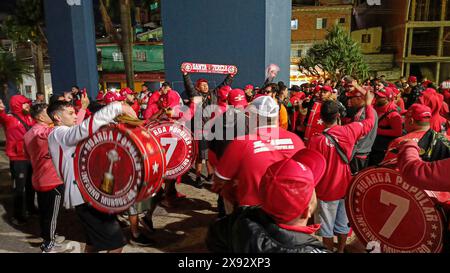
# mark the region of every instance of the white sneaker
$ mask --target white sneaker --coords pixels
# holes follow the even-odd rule
[[[64,236],[56,235],[54,239],[55,243],[60,244],[64,243],[66,239]]]
[[[44,248],[42,252],[43,253],[63,253],[67,250],[67,246],[64,244],[59,244],[55,243],[52,248]]]

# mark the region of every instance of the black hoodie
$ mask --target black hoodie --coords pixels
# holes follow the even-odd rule
[[[258,207],[241,207],[232,214],[218,220],[211,225],[208,231],[206,242],[207,247],[211,252],[224,253],[324,253],[328,252],[321,242],[313,236],[308,234],[287,230],[278,226],[271,217]]]

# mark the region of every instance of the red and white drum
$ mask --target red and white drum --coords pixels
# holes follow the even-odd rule
[[[304,139],[305,143],[308,143],[312,136],[319,134],[323,132],[325,128],[325,126],[321,118],[320,119],[320,114],[322,103],[318,102],[315,102],[311,110],[307,123],[305,131],[305,135]]]
[[[346,207],[349,220],[356,235],[365,244],[373,241],[380,243],[382,253],[433,253],[442,251],[444,233],[447,228],[445,214],[440,202],[446,197],[437,195],[433,192],[422,190],[407,183],[396,170],[385,168],[372,168],[359,173],[354,179],[350,187],[346,201]]]
[[[103,213],[118,213],[126,210],[137,201],[142,200],[157,191],[161,187],[162,177],[165,171],[165,157],[159,143],[142,127],[136,127],[123,124],[105,126],[77,146],[74,161],[75,178],[83,198],[95,208]]]
[[[195,161],[197,156],[197,148],[192,134],[190,130],[182,124],[171,120],[162,120],[148,123],[146,127],[149,133],[158,140],[161,146],[165,151],[167,165],[164,179],[175,179],[189,171],[190,168]]]

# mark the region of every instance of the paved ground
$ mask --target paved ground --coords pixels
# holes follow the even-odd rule
[[[144,252],[148,253],[169,252],[207,252],[204,241],[209,223],[217,217],[217,196],[205,189],[198,189],[186,184],[176,185],[179,191],[187,195],[187,198],[179,201],[176,208],[166,210],[158,206],[153,219],[157,232],[150,237],[156,241],[154,247],[136,247],[129,244],[125,247],[124,252]],[[12,186],[9,171],[9,161],[5,156],[3,144],[0,148],[0,253],[10,252],[29,253],[38,253],[40,243],[38,218],[31,218],[29,224],[21,227],[14,226],[9,222],[12,212]],[[68,252],[80,252],[84,247],[84,239],[82,229],[73,211],[69,211],[62,209],[58,226],[58,233],[65,236],[68,241],[69,248]],[[363,249],[354,236],[349,241],[348,252],[359,252]],[[129,238],[129,228],[124,228],[125,235]],[[3,138],[3,130],[0,129],[0,144]]]

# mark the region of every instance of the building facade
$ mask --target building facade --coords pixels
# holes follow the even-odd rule
[[[366,1],[359,1],[356,6],[354,20],[356,29],[362,29],[381,26],[383,29],[382,46],[381,51],[387,53],[393,53],[395,57],[394,61],[401,69],[402,74],[406,76],[411,75],[419,76],[419,79],[426,78],[435,82],[440,82],[450,76],[450,4],[448,0],[399,0],[393,1],[381,0],[381,6],[371,6],[367,5]]]
[[[338,24],[350,33],[352,24],[352,14],[353,6],[351,5],[352,1],[332,0],[326,1],[293,1],[291,28],[291,75],[290,79],[292,84],[300,85],[304,82],[312,80],[300,72],[298,65],[302,57],[304,57],[312,46],[317,43],[323,42],[327,35],[329,30],[336,24]]]

